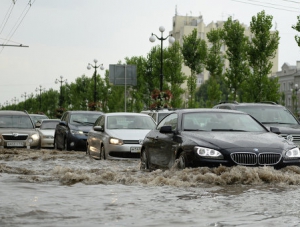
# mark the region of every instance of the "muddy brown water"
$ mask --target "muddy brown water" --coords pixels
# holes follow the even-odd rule
[[[166,171],[160,170],[149,172],[139,170],[140,160],[125,160],[117,161],[92,159],[83,152],[69,152],[53,150],[0,149],[0,226],[95,226],[225,226],[300,226],[300,167],[293,166],[278,170],[268,167],[238,167],[199,168],[179,170],[175,168]]]

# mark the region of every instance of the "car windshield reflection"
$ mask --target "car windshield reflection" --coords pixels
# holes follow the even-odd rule
[[[108,116],[107,121],[107,129],[147,129],[147,130],[156,128],[155,127],[155,123],[152,120],[151,118],[142,116]]]
[[[251,132],[255,132],[266,131],[266,129],[248,115],[244,114],[222,113],[223,114],[215,113],[186,113],[183,116],[182,125],[183,131],[238,131],[242,132],[246,131]]]
[[[33,125],[29,117],[25,116],[0,116],[0,128],[17,128],[28,129],[32,129],[33,127]]]

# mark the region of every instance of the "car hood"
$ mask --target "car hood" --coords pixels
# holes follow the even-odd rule
[[[93,126],[89,125],[78,125],[74,126],[76,125],[70,125],[69,123],[69,128],[72,130],[76,130],[85,132],[86,133],[87,133],[91,130]]]
[[[0,128],[0,132],[1,134],[12,133],[16,133],[23,134],[34,133],[38,131],[35,129],[27,129],[11,128]]]
[[[54,136],[55,130],[53,129],[48,129],[50,130],[44,129],[46,130],[39,130],[42,135],[49,136]]]
[[[118,129],[116,130],[107,130],[106,133],[112,137],[118,138],[124,140],[137,140],[144,139],[146,135],[150,130],[146,129]]]
[[[204,146],[220,148],[224,149],[237,148],[245,148],[254,146],[258,148],[268,147],[269,148],[278,148],[282,147],[283,149],[284,144],[292,146],[295,145],[291,142],[286,140],[282,137],[273,133],[267,132],[269,133],[251,132],[182,132],[186,135],[184,137],[188,138],[196,144]]]
[[[275,127],[279,129],[280,133],[285,134],[300,134],[300,125],[296,124],[263,124],[266,128],[270,130],[270,127]]]

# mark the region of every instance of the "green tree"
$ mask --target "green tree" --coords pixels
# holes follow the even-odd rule
[[[269,101],[275,101],[277,102],[280,98],[279,89],[279,85],[276,80],[272,79],[272,80],[267,76],[271,74],[273,64],[271,60],[275,57],[278,48],[279,42],[279,35],[278,31],[272,32],[270,31],[272,27],[272,21],[273,17],[269,15],[265,15],[264,10],[255,16],[253,16],[250,25],[250,29],[252,34],[252,38],[249,42],[248,51],[249,66],[251,67],[251,72],[248,78],[245,88],[247,101],[259,102],[268,100]],[[271,89],[273,85],[274,89]]]
[[[296,25],[292,25],[292,28],[298,32],[300,32],[300,16],[297,16],[297,21]],[[294,37],[296,42],[300,48],[300,37],[298,35],[294,35],[296,36]]]
[[[223,39],[226,46],[227,47],[226,52],[226,58],[229,62],[229,68],[226,69],[225,76],[225,80],[229,89],[229,91],[232,96],[230,99],[236,100],[238,94],[242,88],[242,84],[246,79],[249,73],[249,67],[247,63],[247,38],[244,34],[245,28],[236,20],[232,21],[232,17],[229,17],[227,21],[224,23],[223,32]]]
[[[221,98],[222,92],[220,88],[222,82],[222,75],[224,64],[224,57],[223,57],[221,52],[221,48],[223,44],[222,35],[223,37],[223,30],[221,29],[214,29],[207,33],[207,36],[208,40],[211,44],[211,48],[209,48],[207,57],[206,62],[206,70],[210,72],[210,76],[208,80],[208,101],[207,106],[211,107],[219,102]]]
[[[182,72],[181,68],[182,70],[183,57],[181,53],[180,44],[176,41],[172,46],[166,49],[164,55],[166,59],[165,60],[165,79],[167,83],[168,83],[170,87],[168,88],[171,92],[172,94],[171,105],[173,108],[179,108],[183,105],[182,98],[183,93],[184,95],[184,90],[182,87],[182,85],[186,79],[186,77]]]
[[[189,107],[195,107],[195,103],[194,99],[196,88],[196,79],[197,81],[196,75],[202,72],[204,67],[205,61],[207,54],[207,45],[205,41],[199,38],[197,38],[197,29],[194,29],[190,35],[186,36],[183,37],[183,42],[181,50],[183,56],[184,62],[185,65],[189,67],[191,71],[191,75],[187,80],[187,86],[189,94],[192,97],[189,101]]]

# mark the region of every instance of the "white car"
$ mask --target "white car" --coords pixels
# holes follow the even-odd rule
[[[42,119],[39,128],[37,128],[40,134],[40,148],[54,148],[54,135],[56,126],[60,121],[60,119]]]
[[[145,136],[150,130],[155,128],[156,124],[154,120],[149,115],[138,113],[108,113],[99,117],[94,124],[93,129],[89,131],[87,141],[87,154],[97,159],[121,159],[140,158],[140,154],[141,146]]]

